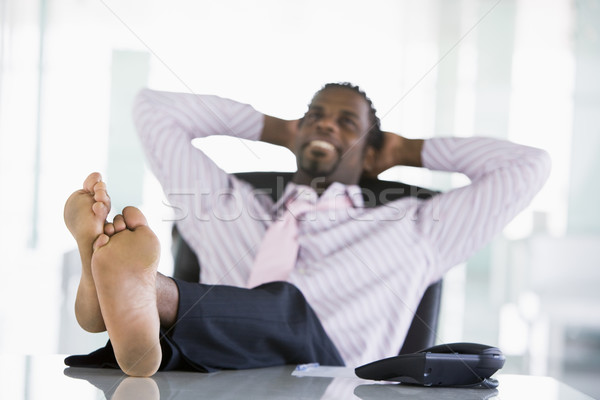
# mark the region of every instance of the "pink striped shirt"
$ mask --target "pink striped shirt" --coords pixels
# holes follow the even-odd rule
[[[461,172],[470,178],[471,184],[425,200],[405,198],[374,208],[364,208],[359,188],[338,183],[330,186],[318,200],[347,194],[353,203],[353,208],[341,211],[316,211],[299,223],[299,259],[288,281],[301,289],[349,367],[398,354],[424,290],[453,266],[464,261],[502,229],[511,219],[527,206],[546,180],[550,169],[548,154],[541,150],[491,138],[436,138],[425,141],[422,157],[424,167],[434,170]],[[260,195],[248,184],[226,173],[191,143],[191,139],[213,135],[228,135],[251,140],[259,140],[263,125],[263,115],[248,105],[213,96],[161,92],[145,89],[137,96],[134,117],[151,169],[158,178],[171,205],[181,234],[198,255],[202,266],[201,281],[205,283],[245,286],[254,257],[265,232],[286,199],[298,190],[312,192],[311,188],[288,183],[282,198],[275,204],[268,196]]]

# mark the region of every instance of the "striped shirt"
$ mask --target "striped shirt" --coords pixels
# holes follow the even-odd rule
[[[527,206],[546,180],[550,169],[548,154],[541,150],[491,138],[436,138],[426,140],[422,152],[422,164],[428,169],[463,173],[471,179],[470,184],[426,200],[403,198],[375,208],[364,208],[359,186],[334,183],[319,197],[313,192],[313,201],[344,195],[351,199],[354,208],[341,211],[316,211],[299,222],[299,259],[288,280],[304,293],[347,365],[354,366],[397,354],[404,340],[415,311],[426,288],[453,266],[464,261],[502,229],[516,215]],[[214,96],[162,92],[143,89],[136,99],[134,118],[150,167],[160,182],[174,212],[180,232],[200,258],[202,283],[245,286],[257,250],[265,232],[289,197],[296,195],[299,189],[310,194],[311,188],[288,183],[281,199],[275,204],[269,196],[261,195],[250,185],[223,171],[207,156],[191,144],[192,139],[214,135],[227,135],[259,141],[263,125],[263,115],[248,105]]]

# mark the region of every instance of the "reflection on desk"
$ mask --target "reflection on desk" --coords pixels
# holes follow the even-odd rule
[[[419,400],[442,399],[482,400],[493,399],[499,399],[497,396],[499,392],[495,389],[462,389],[434,387],[422,387],[393,384],[387,384],[379,385],[375,384],[373,385],[360,385],[355,388],[354,395],[363,400],[388,399],[409,399]]]
[[[133,378],[125,376],[121,371],[108,369],[64,368],[63,356],[0,356],[0,399],[25,399],[30,400],[54,398],[83,400],[102,399],[118,400],[129,399],[175,399],[180,400],[204,398],[215,399],[345,399],[377,400],[382,399],[500,399],[505,400],[542,398],[546,400],[590,400],[591,398],[551,378],[513,375],[500,375],[495,377],[501,382],[498,389],[427,388],[390,383],[380,383],[362,380],[354,376],[352,368],[322,367],[303,373],[299,376],[292,375],[295,366],[287,366],[237,371],[223,371],[209,374],[188,372],[160,372],[150,378]]]

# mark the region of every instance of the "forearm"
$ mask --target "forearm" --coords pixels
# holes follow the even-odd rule
[[[389,132],[383,132],[383,145],[379,150],[372,147],[367,147],[365,155],[365,159],[363,167],[363,175],[370,178],[375,178],[382,172],[390,168],[397,166],[407,166],[422,167],[422,157],[421,155],[424,141],[420,139],[408,139],[402,136]]]
[[[399,165],[417,167],[423,167],[422,158],[422,152],[424,143],[424,139],[408,139],[398,135],[394,135],[398,138],[399,143],[397,147],[395,165]]]
[[[264,116],[249,105],[216,96],[166,92],[144,89],[137,95],[134,106],[134,120],[139,133],[142,139],[157,140],[158,136],[171,135],[184,135],[183,139],[189,141],[194,138],[216,135],[227,135],[252,140],[259,140]]]
[[[285,120],[271,116],[265,114],[263,128],[261,134],[260,140],[264,142],[273,144],[285,147],[293,151],[298,124],[298,120]]]
[[[424,149],[422,153],[422,161],[425,168],[442,171],[463,173],[473,182],[478,180],[490,174],[505,171],[511,175],[513,180],[520,182],[524,185],[532,185],[538,181],[544,181],[549,171],[550,165],[548,154],[542,150],[503,140],[483,137],[471,137],[469,138],[437,138],[429,139],[424,142]],[[528,168],[536,173],[524,174],[523,171],[528,171]]]

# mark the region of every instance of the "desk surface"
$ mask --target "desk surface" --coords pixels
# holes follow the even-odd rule
[[[204,398],[211,399],[359,399],[366,400],[389,399],[458,399],[462,400],[477,399],[513,400],[517,399],[574,400],[588,400],[593,399],[552,378],[515,375],[496,375],[501,385],[496,389],[421,388],[390,383],[379,383],[358,379],[350,368],[322,367],[305,372],[303,376],[292,375],[295,366],[287,366],[239,371],[225,371],[208,374],[185,372],[160,372],[151,378],[132,378],[124,376],[121,371],[104,369],[65,368],[62,356],[24,356],[0,355],[0,399],[25,399],[29,400],[61,398],[82,400],[103,399],[119,400],[128,399],[175,399],[180,400]]]

